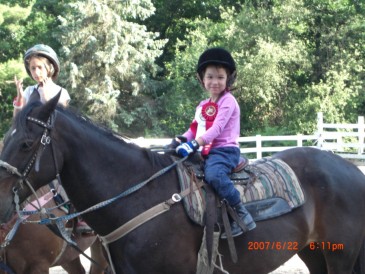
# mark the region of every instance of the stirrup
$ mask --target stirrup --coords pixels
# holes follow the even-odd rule
[[[233,231],[232,227],[234,226],[233,222],[230,227],[232,236],[233,238],[238,236],[242,234],[243,234],[243,230],[237,225],[236,224],[236,228],[240,229],[236,231],[237,232]],[[227,233],[225,232],[223,232],[220,237],[222,239],[227,239]]]

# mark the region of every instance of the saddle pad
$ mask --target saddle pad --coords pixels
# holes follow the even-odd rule
[[[299,181],[295,174],[287,164],[279,159],[263,158],[251,164],[245,168],[246,171],[255,175],[255,181],[245,184],[235,184],[236,189],[240,192],[242,203],[250,203],[256,201],[261,201],[266,203],[265,208],[274,199],[278,198],[288,204],[288,209],[279,214],[271,213],[271,217],[281,215],[290,211],[294,208],[301,206],[305,201],[304,194]],[[200,225],[204,226],[205,196],[205,189],[198,189],[183,199],[183,203],[186,211],[191,220]],[[198,180],[194,174],[194,170],[181,164],[177,168],[181,190],[182,191],[188,188]],[[269,218],[269,216],[264,218],[261,216],[256,220],[261,220]]]
[[[304,194],[299,181],[297,177],[290,167],[283,161],[279,159],[264,158],[254,162],[244,169],[249,173],[253,173],[256,178],[253,182],[246,185],[239,184],[235,185],[236,189],[240,192],[242,202],[244,203],[271,198],[282,198],[288,202],[291,209],[295,208],[303,204],[305,200]]]
[[[205,205],[205,191],[202,187],[188,194],[183,200],[183,204],[188,216],[195,222],[200,225],[204,226],[204,214],[206,206]],[[186,167],[181,163],[177,166],[177,171],[179,179],[181,190],[182,191],[192,187],[192,185],[199,181],[202,181],[202,179],[198,179],[195,175],[194,171],[190,167]]]

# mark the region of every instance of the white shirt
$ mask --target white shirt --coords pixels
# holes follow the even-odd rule
[[[59,98],[59,102],[63,104],[67,102],[71,99],[67,90],[55,84],[53,84],[49,86],[47,88],[47,92],[50,96],[48,97],[52,98],[58,94],[58,92],[62,90],[60,100]],[[35,86],[29,86],[24,90],[24,94],[23,95],[25,100],[25,104],[27,104],[29,100],[31,95],[32,95],[33,91],[35,91],[38,85],[33,85]],[[45,102],[44,96],[42,96],[42,87],[39,87],[40,99],[42,103],[46,103]]]

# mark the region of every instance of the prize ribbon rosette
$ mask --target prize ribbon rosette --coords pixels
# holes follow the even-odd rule
[[[216,103],[212,102],[208,102],[202,106],[202,116],[205,118],[206,122],[206,130],[207,130],[212,126],[215,119],[217,115],[218,111],[218,106]],[[203,156],[207,156],[209,153],[212,143],[209,143],[203,147],[203,149],[201,153]]]
[[[218,106],[216,103],[212,102],[208,102],[202,106],[202,115],[205,119],[207,122],[206,129],[209,129],[210,127],[213,123],[215,118],[216,118],[218,111]]]

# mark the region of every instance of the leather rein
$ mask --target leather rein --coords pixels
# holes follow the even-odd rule
[[[99,203],[83,211],[58,217],[52,217],[43,218],[38,221],[24,221],[23,215],[35,214],[34,211],[24,211],[20,210],[18,188],[16,187],[13,188],[15,208],[19,216],[13,228],[8,234],[5,240],[4,246],[8,245],[13,237],[20,223],[29,222],[41,224],[56,224],[59,230],[66,241],[72,245],[76,245],[67,233],[63,221],[68,220],[108,205],[118,199],[129,195],[133,193],[144,186],[149,182],[162,175],[187,159],[187,156],[174,162],[170,165],[160,170],[144,181],[134,186],[114,197],[105,201]],[[38,119],[28,116],[27,120],[36,124],[44,128],[43,134],[40,140],[39,147],[28,163],[23,173],[20,173],[17,168],[5,162],[0,160],[0,166],[6,169],[11,175],[15,175],[19,177],[20,188],[23,188],[23,182],[25,182],[35,196],[39,207],[36,213],[46,213],[47,209],[41,207],[38,197],[27,177],[34,165],[35,172],[39,172],[39,164],[41,156],[47,145],[51,146],[56,173],[56,177],[60,184],[62,185],[59,173],[57,160],[55,156],[55,151],[51,137],[51,128],[52,130],[56,116],[55,111],[49,118],[46,123]],[[171,198],[159,204],[140,214],[107,235],[99,236],[103,244],[106,248],[108,255],[110,265],[113,271],[114,268],[109,251],[108,245],[113,242],[116,241],[146,222],[169,210],[172,205],[181,201],[186,196],[204,185],[201,183],[194,185],[193,189],[189,188],[179,193],[174,193]]]

